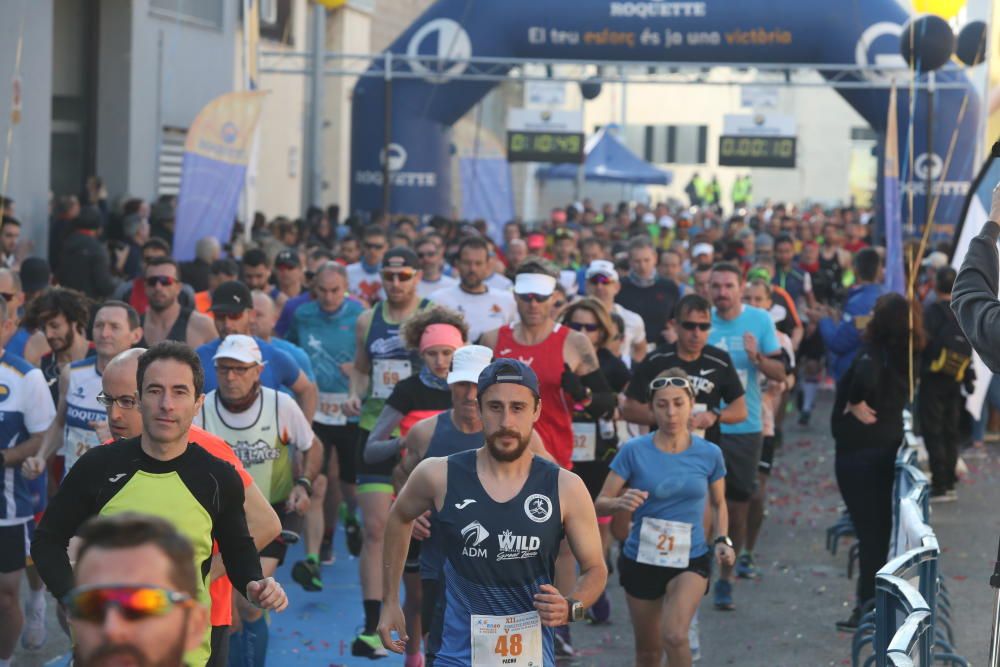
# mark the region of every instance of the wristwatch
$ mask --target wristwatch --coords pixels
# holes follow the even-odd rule
[[[312,495],[312,482],[308,478],[303,476],[296,479],[294,483],[296,485],[301,486],[306,490],[309,495]]]
[[[720,536],[715,538],[713,545],[724,544],[730,548],[734,548],[734,544],[729,536]]]
[[[569,605],[569,622],[576,622],[584,620],[585,616],[585,608],[581,602],[572,598],[566,598],[567,602]]]
[[[5,452],[4,450],[0,450],[0,468],[2,468],[6,467],[6,459]]]

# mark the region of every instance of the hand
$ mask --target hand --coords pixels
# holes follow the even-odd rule
[[[648,497],[648,492],[635,489],[628,489],[618,499],[618,504],[617,511],[634,512],[637,508],[643,504]]]
[[[294,485],[290,493],[286,503],[286,509],[290,512],[295,512],[303,516],[308,510],[311,504],[311,500],[308,493],[304,487],[300,485]]]
[[[107,420],[100,420],[98,421],[89,421],[88,423],[91,428],[95,431],[98,438],[101,443],[107,442],[113,438]]]
[[[429,520],[430,512],[429,510],[414,520],[411,538],[420,541],[429,538],[431,534],[431,525]]]
[[[387,649],[401,655],[405,650],[408,637],[406,631],[406,622],[401,608],[397,602],[391,604],[383,601],[377,631],[383,645]],[[392,634],[395,630],[398,639],[392,640]]]
[[[118,273],[122,271],[129,255],[129,247],[123,247],[114,249],[114,266]]]
[[[344,415],[348,417],[355,417],[360,416],[362,405],[362,400],[358,397],[352,394],[343,405],[342,408]]]
[[[756,366],[759,362],[759,353],[756,339],[752,333],[746,332],[743,336],[744,350],[750,362]]]
[[[715,425],[718,421],[719,417],[716,413],[709,411],[705,411],[692,416],[691,421],[691,428],[695,430],[705,430]]]
[[[673,344],[677,342],[678,336],[676,331],[669,321],[664,328],[661,333],[661,338],[669,344]]]
[[[734,565],[736,558],[735,550],[726,544],[720,542],[715,545],[715,555],[717,562],[721,565],[730,566]]]
[[[258,581],[251,581],[247,586],[247,599],[258,608],[277,612],[281,612],[287,607],[288,601],[287,596],[282,587],[273,577],[267,577]]]
[[[866,425],[871,425],[876,423],[877,419],[877,413],[864,401],[854,404],[847,404],[844,410],[844,414],[851,413],[857,420]]]
[[[1000,184],[999,182],[992,192],[992,197],[991,208],[989,216],[989,220],[1000,224]]]
[[[22,464],[22,475],[29,481],[38,478],[46,470],[46,462],[44,459],[37,456],[31,456],[24,460]]]
[[[550,627],[557,627],[569,623],[569,604],[566,598],[562,596],[554,586],[549,584],[541,584],[539,593],[534,594],[534,607],[538,611],[543,626]]]
[[[587,391],[579,376],[574,373],[567,364],[564,364],[564,369],[561,380],[561,386],[565,392],[569,394],[575,402],[583,402],[587,397]]]

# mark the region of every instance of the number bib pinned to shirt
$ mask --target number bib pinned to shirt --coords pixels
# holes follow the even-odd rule
[[[661,567],[684,568],[688,567],[690,558],[692,525],[688,523],[645,517],[642,521],[637,562]]]
[[[507,616],[471,615],[471,645],[472,667],[543,667],[543,649],[540,617],[536,611]]]
[[[590,462],[595,460],[596,456],[596,423],[583,423],[575,422],[572,424],[573,438],[573,448],[571,460],[575,462]]]
[[[387,399],[391,394],[396,385],[401,381],[408,378],[413,373],[410,360],[388,359],[378,359],[373,362],[372,383],[372,398]]]
[[[347,419],[343,412],[342,406],[348,401],[348,394],[344,393],[319,392],[319,399],[318,408],[314,416],[314,421],[326,425],[346,425]]]

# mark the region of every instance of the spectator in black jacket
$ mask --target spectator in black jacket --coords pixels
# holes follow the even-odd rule
[[[887,560],[892,523],[892,498],[896,452],[903,438],[903,410],[909,398],[909,305],[905,297],[890,292],[877,300],[872,317],[863,335],[863,345],[852,363],[838,383],[831,421],[835,445],[835,471],[838,485],[854,525],[859,544],[860,560],[856,607],[849,619],[838,623],[838,629],[847,630],[856,629],[863,607],[875,597],[875,573]],[[914,352],[923,349],[923,329],[919,307],[913,311]]]
[[[118,284],[112,273],[120,273],[127,256],[127,247],[116,253],[114,272],[108,248],[98,239],[101,229],[101,220],[99,212],[91,207],[85,207],[72,223],[69,234],[62,245],[62,252],[57,274],[59,284],[71,286],[83,292],[92,299],[101,300],[111,295]]]

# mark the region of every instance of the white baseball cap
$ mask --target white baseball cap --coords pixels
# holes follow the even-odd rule
[[[714,248],[711,244],[705,243],[699,243],[694,246],[692,253],[692,257],[696,258],[703,254],[707,254],[711,255],[715,253]]]
[[[515,275],[514,294],[537,294],[545,296],[551,295],[555,291],[556,281],[554,277],[545,274],[529,273]]]
[[[585,274],[587,279],[595,275],[603,275],[615,281],[620,279],[613,263],[607,260],[595,260],[590,263]]]
[[[229,359],[251,364],[263,365],[262,353],[256,341],[250,336],[238,334],[231,334],[223,340],[212,360]]]
[[[461,382],[468,382],[477,383],[481,373],[491,363],[493,356],[493,349],[479,345],[468,345],[455,350],[452,360],[452,367],[447,377],[448,384],[453,384]]]

